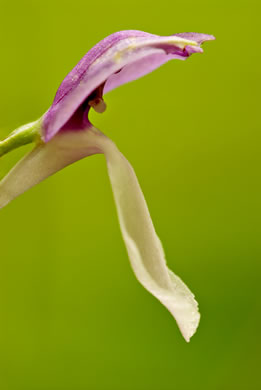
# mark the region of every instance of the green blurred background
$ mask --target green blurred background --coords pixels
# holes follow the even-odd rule
[[[204,44],[204,55],[194,55],[186,62],[172,61],[146,77],[117,89],[106,96],[108,109],[103,115],[91,114],[92,122],[114,140],[133,165],[145,194],[156,229],[164,245],[169,266],[185,281],[196,295],[202,316],[198,331],[189,344],[184,341],[173,319],[164,307],[138,284],[131,270],[120,233],[110,186],[102,155],[88,158],[62,171],[20,197],[0,212],[1,247],[0,252],[0,390],[119,390],[260,389],[260,270],[260,49],[259,34],[261,5],[259,1],[193,1],[179,2],[163,0],[157,3],[141,0],[125,3],[121,1],[9,1],[1,0],[0,28],[1,54],[0,72],[1,86],[0,105],[1,109],[0,132],[1,139],[18,126],[38,118],[47,110],[61,81],[82,56],[97,42],[113,32],[124,29],[137,29],[161,35],[192,31],[214,34],[218,40]],[[31,147],[25,147],[0,159],[0,177]]]

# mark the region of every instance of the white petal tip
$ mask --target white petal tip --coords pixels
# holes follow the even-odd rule
[[[200,318],[200,314],[198,308],[198,304],[194,297],[194,295],[180,278],[171,271],[169,269],[169,273],[172,283],[172,293],[165,302],[162,301],[171,313],[176,320],[178,326],[185,340],[189,342],[191,338],[195,333],[199,324]]]
[[[191,337],[196,333],[199,324],[200,318],[200,313],[198,312],[194,314],[192,314],[192,318],[190,322],[186,322],[182,327],[180,327],[181,332],[185,340],[185,341],[190,342]]]

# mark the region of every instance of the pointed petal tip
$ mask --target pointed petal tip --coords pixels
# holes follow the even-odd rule
[[[199,324],[200,318],[200,314],[198,308],[198,302],[195,300],[194,295],[183,281],[179,277],[169,270],[169,274],[171,279],[172,284],[171,289],[171,294],[164,297],[162,301],[175,319],[180,330],[185,340],[189,342],[190,339],[195,333]]]
[[[207,41],[215,40],[216,39],[215,36],[207,34],[191,32],[186,32],[188,33],[179,33],[174,35],[182,38],[192,40],[196,42],[197,42],[198,45],[200,45]]]
[[[207,40],[216,40],[216,37],[212,35],[207,36],[210,38],[206,39]]]
[[[212,35],[204,34],[200,34],[202,35],[202,39],[200,43],[200,44],[204,44],[202,43],[213,40],[216,40],[216,37]]]
[[[182,329],[180,329],[183,336],[186,342],[190,342],[191,337],[193,337],[196,332],[199,325],[200,319],[200,313],[198,312],[194,314],[194,319],[190,322],[192,323],[188,323],[186,327]]]

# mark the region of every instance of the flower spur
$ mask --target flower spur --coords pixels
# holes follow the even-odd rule
[[[104,154],[112,187],[122,234],[133,270],[140,283],[160,301],[168,309],[175,319],[186,341],[196,332],[200,317],[197,304],[192,293],[179,277],[169,270],[166,264],[163,248],[154,228],[145,200],[134,171],[130,164],[112,141],[92,125],[88,118],[90,108],[101,113],[107,108],[102,95],[117,87],[143,76],[172,59],[187,59],[192,53],[202,52],[201,44],[205,41],[214,39],[213,36],[194,33],[185,33],[164,37],[133,30],[116,32],[109,36],[92,48],[66,77],[58,89],[52,105],[40,119],[17,129],[0,143],[0,156],[26,143],[35,142],[35,148],[21,160],[14,167],[0,183],[0,208],[30,188],[56,172],[78,160],[94,154]]]

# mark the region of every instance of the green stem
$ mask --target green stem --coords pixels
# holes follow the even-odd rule
[[[40,141],[41,120],[37,120],[37,121],[24,125],[15,130],[6,138],[2,141],[0,141],[0,157],[9,152],[21,146],[34,142]]]

